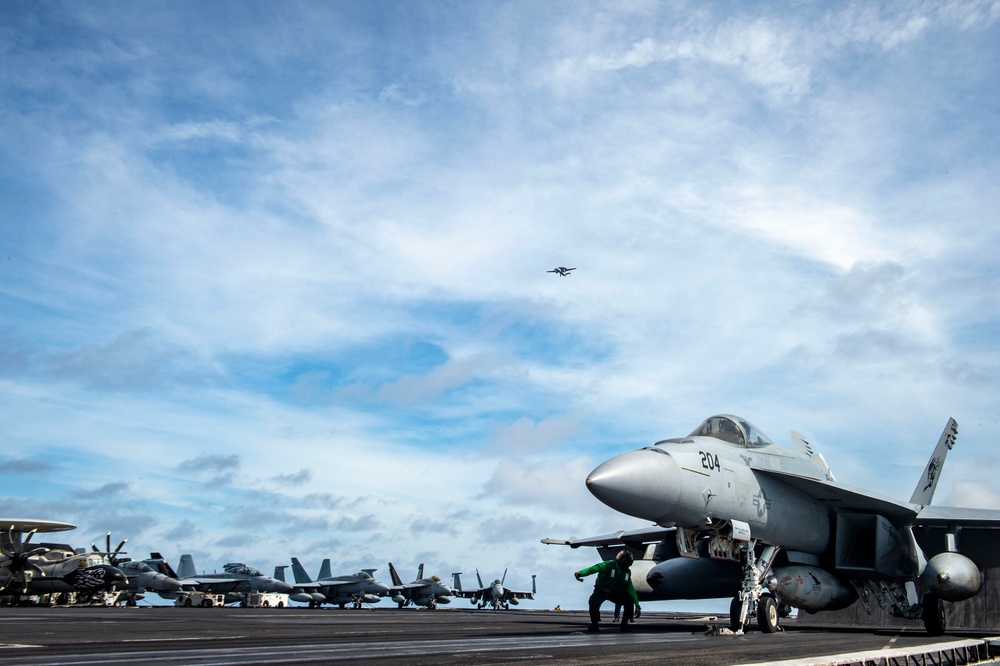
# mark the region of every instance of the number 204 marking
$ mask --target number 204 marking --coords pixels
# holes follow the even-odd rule
[[[700,452],[701,458],[701,463],[703,468],[714,471],[721,469],[721,468],[717,454],[715,455],[702,451]]]

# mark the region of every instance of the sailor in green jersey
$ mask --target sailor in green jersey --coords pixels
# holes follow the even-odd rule
[[[600,607],[604,601],[610,600],[625,607],[621,623],[621,631],[626,632],[631,630],[628,624],[632,619],[634,606],[635,617],[639,617],[641,612],[636,593],[631,580],[630,568],[634,558],[628,550],[621,550],[614,560],[604,561],[576,572],[575,577],[582,582],[584,576],[597,573],[594,590],[589,600],[589,608],[591,624],[587,632],[595,632],[599,631]]]

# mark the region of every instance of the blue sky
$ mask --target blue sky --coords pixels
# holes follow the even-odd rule
[[[539,607],[583,607],[587,595],[570,573],[596,559],[595,552],[541,546],[540,538],[590,535],[644,524],[604,509],[583,487],[587,472],[609,456],[689,431],[713,412],[739,413],[784,446],[791,428],[809,435],[842,481],[905,500],[949,415],[960,423],[960,436],[937,493],[940,503],[1000,509],[997,491],[1000,345],[1000,172],[1000,6],[991,2],[780,3],[386,2],[13,2],[0,4],[0,514],[74,522],[69,540],[84,546],[110,530],[136,555],[192,553],[203,570],[237,560],[268,570],[296,555],[314,572],[325,556],[341,571],[394,564],[408,575],[423,561],[429,573],[510,571],[507,582],[524,588],[539,574]],[[558,264],[579,268],[567,279],[545,272]]]

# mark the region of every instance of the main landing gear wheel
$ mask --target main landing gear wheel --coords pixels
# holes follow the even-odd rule
[[[944,605],[941,599],[936,594],[925,594],[923,602],[922,618],[927,632],[930,636],[940,636],[946,633],[946,621]]]
[[[772,596],[763,594],[758,602],[757,613],[758,624],[760,629],[764,633],[774,633],[778,631],[779,617],[777,604]]]

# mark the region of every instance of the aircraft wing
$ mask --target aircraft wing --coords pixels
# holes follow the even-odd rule
[[[676,528],[667,528],[656,526],[638,529],[582,538],[558,539],[545,538],[542,543],[552,545],[567,545],[573,548],[578,548],[582,546],[591,546],[589,547],[624,545],[634,546],[658,542],[673,537]]]
[[[932,505],[924,508],[918,513],[915,523],[920,526],[944,526],[955,524],[963,528],[969,527],[982,528],[1000,528],[1000,510],[936,506]]]
[[[917,542],[928,556],[948,550],[949,533],[954,534],[956,550],[972,559],[981,568],[1000,567],[1000,511],[996,510],[937,506],[932,505],[923,507],[893,500],[872,493],[825,481],[771,470],[755,470],[755,473],[771,476],[811,496],[837,512],[854,511],[877,513],[905,525],[911,525]]]
[[[413,583],[392,586],[390,589],[390,594],[397,594],[401,593],[405,595],[414,593],[428,586],[426,583]]]
[[[200,591],[205,591],[217,594],[235,592],[240,585],[249,582],[245,579],[236,579],[200,577],[196,578],[187,578],[180,581],[183,587],[187,588],[192,587]]]
[[[525,599],[534,599],[534,593],[529,591],[521,591],[506,589],[506,598]]]
[[[904,522],[910,522],[917,516],[919,507],[880,496],[876,494],[837,483],[774,470],[755,469],[753,473],[773,478],[806,494],[829,507],[836,512],[854,511],[875,513]]]
[[[347,585],[358,585],[362,581],[354,580],[346,580],[342,581],[317,581],[316,584],[320,586],[330,588],[334,588]]]
[[[937,553],[948,549],[949,535],[953,533],[957,550],[971,559],[981,568],[991,568],[1000,567],[1000,511],[995,510],[937,506],[930,505],[924,508],[917,516],[913,530],[915,536],[922,549],[929,553]]]

